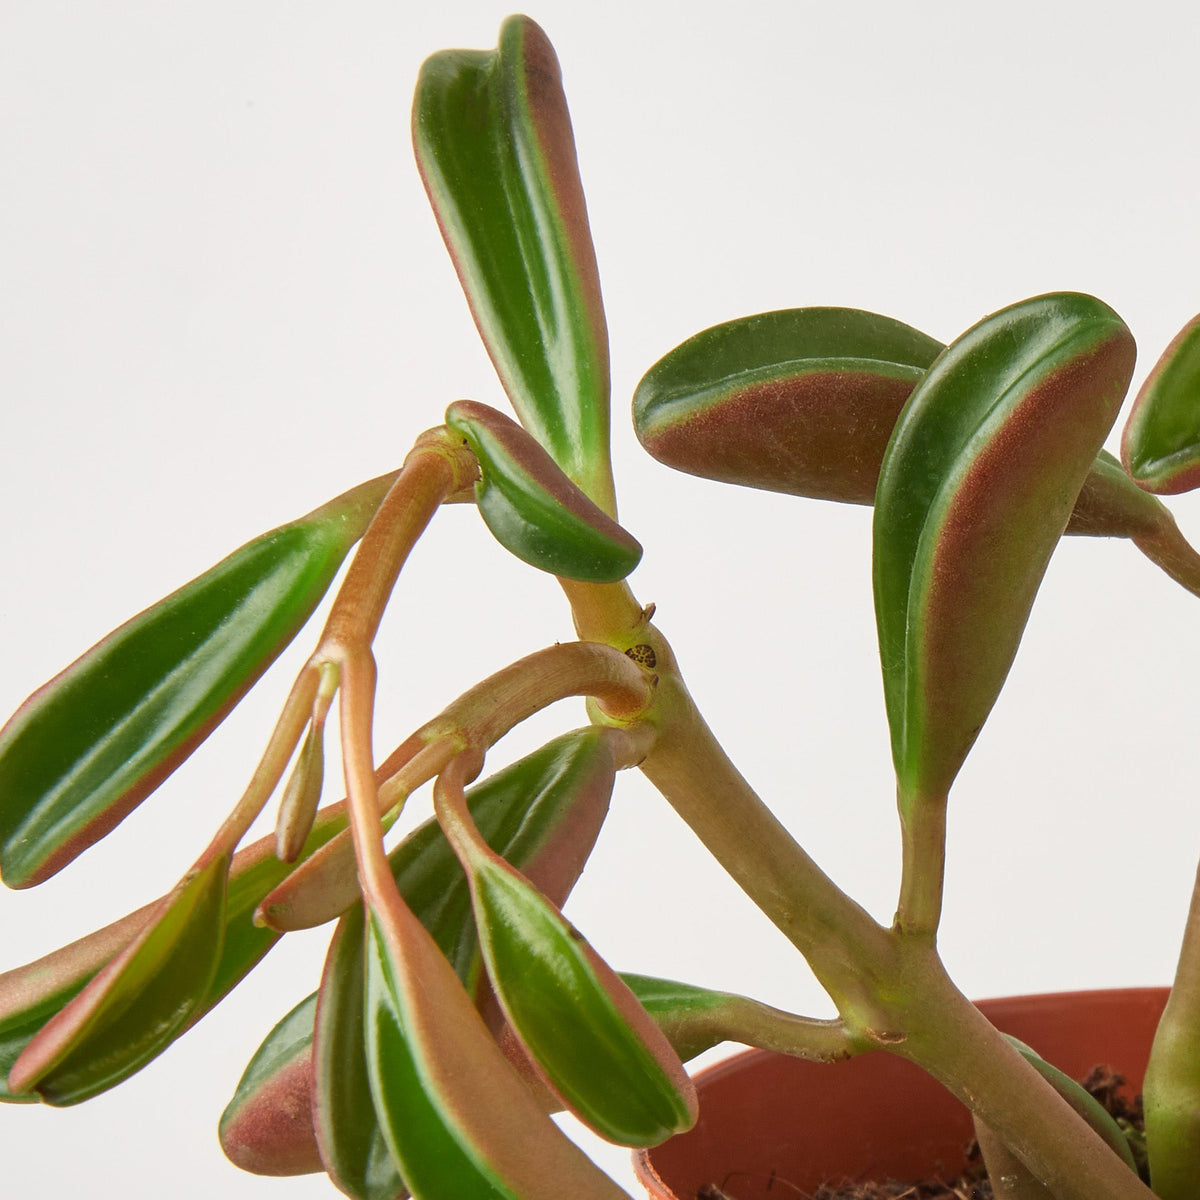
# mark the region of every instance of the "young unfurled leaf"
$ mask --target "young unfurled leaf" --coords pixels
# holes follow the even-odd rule
[[[446,414],[447,425],[465,439],[481,463],[481,479],[475,484],[476,504],[491,532],[511,553],[534,566],[561,576],[591,582],[614,582],[626,577],[642,556],[640,544],[571,482],[545,450],[515,422],[485,405],[462,400],[451,405]]]
[[[591,726],[559,738],[471,789],[467,803],[485,838],[494,849],[526,870],[561,901],[569,894],[593,846],[608,807],[615,770],[605,731]],[[373,1114],[363,1033],[363,915],[361,905],[344,914],[330,947],[323,976],[314,1047],[314,1119],[326,1169],[344,1192],[361,1200],[390,1200],[398,1181]],[[389,858],[400,893],[474,997],[480,992],[479,952],[466,879],[436,820],[413,832]]]
[[[44,880],[109,831],[177,767],[219,723],[307,620],[386,490],[389,478],[363,485],[297,521],[261,536],[108,636],[29,698],[0,732],[0,872],[9,887],[26,887]]]
[[[310,726],[281,800],[277,836],[277,850],[279,858],[286,862],[293,862],[298,856],[320,802],[324,777],[324,754],[322,730],[319,726]]]
[[[492,986],[508,1021],[551,1087],[574,1113],[604,1136],[624,1145],[653,1145],[695,1123],[695,1092],[673,1049],[618,976],[599,958],[549,899],[483,842],[468,815],[460,794],[443,774],[434,790],[439,819],[468,875],[480,944]]]
[[[312,1033],[316,1002],[315,992],[303,1001],[277,1024],[252,1058],[219,1122],[219,1138],[223,1150],[233,1164],[255,1174],[283,1176],[315,1172],[322,1169],[310,1109],[312,1085]]]
[[[8,1076],[8,1089],[16,1094],[34,1091],[46,1102],[56,1105],[74,1104],[107,1089],[137,1070],[168,1045],[201,1005],[212,984],[220,957],[229,855],[214,855],[209,862],[193,870],[148,916],[147,923],[134,939],[40,1030],[16,1060]]]
[[[1122,437],[1122,458],[1129,473],[1141,487],[1156,494],[1176,494],[1189,491],[1200,485],[1200,316],[1196,316],[1172,340],[1143,384],[1136,398]]]
[[[506,19],[495,52],[445,50],[426,60],[418,80],[413,109],[413,137],[418,167],[478,327],[501,380],[523,424],[578,486],[607,512],[614,512],[609,454],[609,373],[607,336],[598,275],[558,62],[545,33],[526,16]]]
[[[875,314],[846,308],[805,308],[764,313],[721,324],[693,336],[658,361],[640,381],[633,402],[635,431],[644,448],[656,459],[678,470],[721,481],[792,494],[863,504],[872,504],[882,455],[902,406],[943,347],[941,343],[900,322]]]
[[[943,798],[994,702],[1010,666],[1046,564],[1126,391],[1136,353],[1128,330],[1113,311],[1090,296],[1063,294],[1036,298],[993,315],[969,331],[942,355],[908,402],[890,442],[880,475],[875,514],[875,599],[886,702],[903,810],[916,797]]]

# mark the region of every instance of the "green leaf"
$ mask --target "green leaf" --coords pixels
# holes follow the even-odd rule
[[[9,887],[26,887],[43,881],[108,832],[169,775],[206,738],[301,628],[327,589],[347,551],[360,534],[390,480],[366,483],[301,519],[250,542],[204,574],[120,627],[26,700],[0,733],[0,871]]]
[[[616,582],[628,575],[641,560],[641,545],[566,477],[546,451],[515,422],[485,405],[463,400],[451,405],[446,414],[447,426],[462,436],[480,462],[481,478],[475,485],[476,505],[492,533],[506,549],[529,564],[559,576],[591,582]]]
[[[34,1091],[52,1105],[76,1104],[120,1082],[153,1058],[185,1027],[210,990],[220,958],[229,856],[221,853],[193,871],[149,913],[147,926],[38,1032],[19,1056],[8,1075],[8,1088],[15,1094]]]
[[[477,857],[470,864],[476,919],[488,973],[507,1019],[550,1085],[572,1112],[607,1139],[627,1146],[651,1146],[691,1126],[695,1120],[695,1098],[676,1053],[627,988],[547,899],[501,859]]]
[[[365,916],[360,904],[341,917],[326,956],[314,1026],[310,1026],[312,1073],[311,1118],[324,1167],[341,1192],[357,1200],[392,1200],[406,1191],[376,1118],[366,1048],[365,1007],[366,972],[364,954]]]
[[[7,1087],[7,1075],[19,1056],[45,1023],[78,994],[93,976],[129,943],[146,924],[152,906],[147,906],[50,955],[0,975],[0,1102],[33,1103],[39,1099],[35,1094],[14,1094]]]
[[[643,378],[634,397],[634,427],[644,448],[659,461],[681,471],[724,482],[845,503],[874,504],[882,457],[902,407],[944,346],[921,332],[882,315],[845,308],[805,308],[764,313],[727,322],[698,333],[660,359]],[[1136,537],[1157,533],[1170,518],[1161,504],[1137,487],[1112,456],[1102,451],[1094,463],[1064,532],[1075,535]]]
[[[467,1153],[457,1132],[429,1096],[410,1042],[409,1020],[392,957],[374,918],[368,924],[365,1022],[368,1058],[374,1102],[390,1150],[414,1194],[424,1200],[523,1200],[504,1185],[480,1158]]]
[[[467,799],[470,810],[490,845],[532,873],[547,890],[565,900],[589,855],[607,810],[616,771],[603,729],[591,727],[560,737],[472,789]],[[330,1175],[345,1193],[360,1200],[390,1200],[398,1181],[374,1117],[363,1028],[363,909],[357,905],[342,917],[327,955],[315,1036],[313,1109],[322,1156]],[[466,879],[436,820],[416,829],[389,858],[401,894],[472,996],[480,989],[479,949]]]
[[[947,349],[914,392],[889,443],[879,480],[875,516],[875,600],[886,700],[902,809],[917,797],[944,797],[999,692],[1013,659],[1044,569],[1125,393],[1135,356],[1132,338],[1116,313],[1090,296],[1063,294],[1035,298],[987,318]]]
[[[1196,316],[1172,340],[1140,389],[1123,433],[1122,458],[1130,474],[1141,487],[1156,494],[1179,494],[1200,486],[1200,316]]]
[[[312,1079],[312,1034],[316,993],[305,999],[276,1025],[250,1062],[219,1122],[219,1140],[228,1159],[243,1170],[262,1175],[285,1176],[321,1171],[322,1165],[315,1138],[310,1110]]]
[[[804,308],[764,313],[717,325],[693,336],[658,361],[640,381],[633,402],[635,432],[646,450],[665,465],[705,478],[786,493],[860,504],[873,504],[880,461],[898,415],[911,392],[944,347],[941,343],[902,323],[877,314],[846,308]]]
[[[413,109],[413,140],[421,175],[478,327],[501,380],[523,424],[549,452],[565,473],[606,511],[614,512],[609,454],[609,372],[607,335],[597,270],[558,62],[545,33],[526,16],[506,19],[495,52],[447,50],[426,60],[418,80]]]
[[[31,1094],[13,1095],[3,1082],[19,1056],[47,1022],[67,1005],[101,969],[126,949],[145,926],[154,909],[153,903],[43,958],[0,975],[0,1102],[35,1102],[39,1097]],[[253,913],[264,896],[294,867],[274,857],[274,837],[268,837],[237,853],[230,868],[220,959],[204,999],[174,1036],[180,1036],[219,1003],[262,959],[279,939],[279,933],[253,924]],[[309,856],[347,824],[343,806],[333,806],[319,814],[302,852]],[[107,1086],[120,1082],[122,1076],[113,1078]]]
[[[427,1200],[582,1200],[628,1200],[624,1192],[588,1161],[542,1111],[496,1045],[450,967],[421,925],[396,897],[391,906],[368,909],[366,1010],[367,1054],[376,1111],[391,1153],[414,1196]]]

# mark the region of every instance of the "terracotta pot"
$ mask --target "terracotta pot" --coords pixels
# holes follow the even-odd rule
[[[635,1157],[636,1174],[655,1200],[693,1200],[706,1184],[725,1189],[738,1200],[789,1200],[828,1181],[892,1178],[909,1181],[958,1173],[972,1129],[968,1111],[924,1071],[893,1055],[878,1051],[834,1065],[818,1065],[753,1049],[739,1054],[699,1074],[700,1118],[695,1128]],[[1132,1093],[1140,1090],[1152,1036],[1166,999],[1166,989],[1152,988],[1026,996],[980,1002],[979,1007],[997,1027],[1020,1038],[1073,1077],[1083,1077],[1096,1063],[1108,1063],[1126,1078]]]

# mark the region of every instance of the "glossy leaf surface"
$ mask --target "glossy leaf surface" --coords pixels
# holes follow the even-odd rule
[[[419,923],[401,904],[380,910],[367,910],[367,1055],[376,1110],[392,1155],[414,1195],[424,1200],[559,1200],[566,1194],[577,1200],[610,1200],[626,1196],[567,1139],[540,1108],[494,1042],[447,962]]]
[[[33,1103],[40,1099],[34,1094],[14,1094],[7,1088],[7,1076],[16,1060],[43,1025],[77,995],[92,977],[130,942],[144,925],[150,911],[148,906],[43,958],[0,975],[0,1102]]]
[[[83,1101],[127,1077],[159,1053],[178,1034],[201,1005],[212,984],[220,957],[229,856],[219,855],[191,873],[153,910],[144,929],[38,1032],[18,1058],[9,1075],[8,1088],[15,1093],[34,1091],[49,1104],[66,1105]]]
[[[365,1039],[366,971],[364,955],[365,917],[361,904],[342,916],[327,953],[311,1037],[312,1091],[311,1117],[322,1163],[339,1190],[357,1200],[392,1200],[406,1191],[379,1126],[372,1097]]]
[[[511,17],[503,23],[496,51],[444,51],[426,60],[418,80],[413,109],[413,141],[422,178],[484,342],[521,421],[572,480],[607,511],[613,511],[611,474],[608,461],[609,405],[608,343],[597,270],[558,61],[544,32],[528,17]]]
[[[492,848],[533,874],[547,890],[565,900],[586,861],[607,811],[615,771],[603,730],[591,727],[559,738],[471,789],[467,805]],[[330,947],[323,976],[314,1051],[314,1117],[325,1166],[344,1193],[363,1200],[390,1200],[399,1182],[374,1117],[364,1045],[363,1009],[363,911],[360,905],[344,914]],[[436,820],[416,829],[389,857],[401,894],[473,996],[479,989],[479,952],[466,879]]]
[[[73,999],[98,972],[129,946],[151,916],[156,905],[150,905],[37,961],[0,975],[0,1101],[30,1102],[39,1099],[35,1094],[12,1095],[3,1082],[13,1064],[41,1028]],[[262,899],[292,867],[277,860],[273,853],[273,838],[265,838],[235,855],[229,875],[220,956],[207,993],[175,1036],[190,1028],[232,990],[274,946],[280,935],[253,924],[253,913]],[[346,825],[345,813],[339,806],[320,813],[302,853],[308,855]],[[121,1081],[129,1071],[114,1076],[106,1087]]]
[[[619,978],[605,965],[554,907],[515,872],[496,860],[471,866],[477,921],[488,972],[508,1020],[550,1084],[571,1111],[608,1139],[629,1146],[655,1145],[695,1122],[694,1096],[677,1056]]]
[[[586,496],[564,474],[547,452],[515,422],[487,406],[462,400],[450,406],[446,414],[447,425],[465,439],[480,462],[481,476],[475,487],[477,508],[493,534],[511,553],[534,566],[560,576],[591,582],[616,582],[631,573],[642,553],[639,543]]]
[[[43,881],[108,832],[177,767],[215,727],[292,638],[313,611],[385,489],[386,481],[373,481],[297,521],[258,538],[108,636],[31,696],[0,732],[0,870],[7,885],[20,888]]]
[[[986,318],[947,350],[914,393],[895,430],[882,466],[875,511],[875,601],[888,714],[902,806],[916,796],[944,796],[993,704],[1011,664],[1044,569],[1124,395],[1136,356],[1129,332],[1113,311],[1090,296],[1063,294],[1036,298]]]
[[[410,1042],[409,1019],[392,957],[373,919],[368,925],[365,1026],[372,1088],[379,1119],[393,1156],[413,1192],[421,1200],[522,1200],[506,1186],[478,1155],[469,1155],[451,1123],[430,1097]]]
[[[695,1092],[674,1051],[619,977],[596,955],[550,900],[484,842],[470,815],[459,783],[449,771],[438,778],[434,793],[437,816],[468,877],[479,940],[491,985],[508,1022],[549,1085],[578,1116],[604,1136],[626,1145],[652,1145],[695,1122]]]
[[[1159,494],[1179,494],[1200,486],[1200,319],[1199,315],[1188,323],[1167,347],[1139,391],[1122,437],[1122,458],[1131,476],[1146,490]]]
[[[652,456],[675,469],[721,481],[804,496],[864,504],[873,503],[880,461],[901,408],[943,347],[941,343],[902,323],[877,314],[844,308],[805,308],[764,313],[724,323],[696,334],[658,361],[640,381],[632,404],[637,438]]]
[[[808,308],[765,313],[728,322],[698,333],[664,356],[643,378],[634,397],[635,429],[647,452],[674,469],[728,483],[846,503],[874,504],[882,458],[901,409],[943,346],[932,338],[888,317],[852,309]],[[1154,532],[1170,519],[1162,505],[1137,487],[1113,457],[1102,451],[1094,463],[1064,532],[1075,535],[1133,537]]]

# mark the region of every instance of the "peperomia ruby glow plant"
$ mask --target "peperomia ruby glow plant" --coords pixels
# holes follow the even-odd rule
[[[31,696],[0,732],[0,876],[14,889],[43,883],[112,830],[201,744],[294,637],[346,565],[315,648],[296,678],[243,793],[176,886],[126,918],[0,978],[0,1099],[70,1106],[113,1088],[155,1058],[239,985],[285,933],[331,925],[323,975],[264,1040],[219,1122],[222,1148],[239,1167],[273,1176],[323,1171],[344,1194],[364,1200],[624,1196],[557,1127],[550,1114],[564,1108],[612,1143],[650,1147],[695,1123],[698,1103],[684,1063],[724,1040],[832,1063],[870,1050],[898,1054],[923,1066],[973,1109],[998,1194],[1184,1199],[1200,1188],[1199,913],[1194,914],[1146,1082],[1145,1160],[1133,1156],[1126,1133],[1032,1050],[1002,1037],[955,987],[938,956],[948,805],[955,781],[1005,682],[1050,557],[1064,534],[1125,538],[1185,589],[1200,594],[1200,560],[1156,496],[1200,483],[1200,330],[1193,322],[1170,344],[1131,407],[1119,462],[1102,449],[1127,395],[1136,357],[1131,332],[1106,303],[1076,292],[1037,296],[985,317],[947,346],[897,320],[851,308],[811,307],[753,315],[699,332],[649,368],[632,401],[637,438],[665,465],[728,483],[874,507],[874,602],[902,838],[901,886],[892,924],[882,924],[835,885],[747,783],[697,709],[666,637],[626,581],[643,551],[618,520],[611,460],[607,331],[571,127],[554,50],[536,23],[511,17],[494,52],[446,51],[429,59],[418,81],[412,121],[417,163],[474,318],[518,420],[474,400],[451,403],[391,474],[362,484],[249,543],[109,635]],[[819,1020],[699,985],[625,973],[596,953],[562,911],[600,833],[618,772],[639,769],[812,968],[839,1014]],[[487,676],[413,731],[377,728],[375,634],[409,554],[446,504],[471,504],[503,548],[562,587],[579,639],[538,648]],[[488,754],[514,727],[566,697],[585,697],[587,722],[498,771]],[[335,711],[346,798],[325,804],[326,722]],[[388,833],[429,784],[433,816],[398,841]],[[275,834],[254,840],[250,826],[278,796]]]

